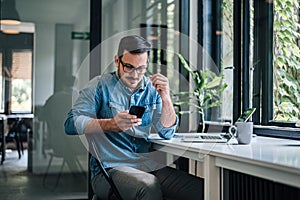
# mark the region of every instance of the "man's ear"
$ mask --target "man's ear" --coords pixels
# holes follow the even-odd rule
[[[116,54],[114,57],[115,66],[118,68],[119,64],[119,58]]]

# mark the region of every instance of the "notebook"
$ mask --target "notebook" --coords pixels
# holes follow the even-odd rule
[[[184,142],[195,142],[212,143],[226,143],[228,140],[224,137],[224,133],[175,133],[175,137],[182,138],[180,139]]]

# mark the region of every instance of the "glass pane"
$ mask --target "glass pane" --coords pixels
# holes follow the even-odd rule
[[[233,73],[236,66],[234,66],[234,59],[233,55],[234,47],[234,23],[233,25],[234,19],[234,0],[223,0],[222,19],[223,20],[222,27],[222,68],[224,76],[225,81],[227,86],[223,94],[222,109],[222,119],[228,121],[232,121],[233,111]],[[254,46],[253,39],[253,22],[254,18],[253,11],[253,1],[251,0],[249,4],[250,6],[250,23],[249,32],[250,36],[249,47],[249,84],[249,107],[252,107],[253,75],[253,44]],[[241,73],[247,73],[242,65]],[[243,80],[242,87],[244,83],[245,84]]]
[[[21,24],[13,28],[20,30],[18,34],[1,34],[1,39],[6,37],[11,40],[0,40],[0,50],[4,50],[1,62],[6,68],[4,76],[7,89],[6,93],[12,95],[4,100],[10,100],[12,114],[8,116],[22,118],[24,112],[34,111],[32,127],[28,136],[29,140],[24,142],[24,153],[20,160],[13,154],[8,155],[4,163],[13,162],[13,170],[18,170],[10,175],[9,179],[1,179],[0,184],[10,188],[15,181],[19,182],[20,187],[26,187],[30,192],[20,192],[12,193],[2,187],[1,193],[8,199],[56,199],[87,199],[88,165],[88,153],[79,137],[66,135],[63,128],[65,118],[73,103],[73,90],[75,75],[80,68],[82,62],[89,55],[90,5],[90,0],[62,0],[58,1],[38,0],[10,0],[12,7],[3,8],[9,13],[17,11],[20,17]],[[1,78],[0,93],[4,94],[2,85],[3,78]],[[85,67],[84,74],[89,74],[89,70]],[[27,40],[21,40],[24,34]]]
[[[234,48],[233,41],[233,0],[224,0],[223,2],[222,25],[223,30],[222,39],[222,68],[224,76],[224,80],[228,86],[227,87],[223,93],[222,99],[221,112],[221,119],[228,121],[232,121],[233,99],[233,68],[234,70],[233,63],[233,46]]]
[[[300,62],[300,37],[299,30],[300,28],[299,1],[288,1],[284,0],[282,1],[274,1],[274,103],[273,101],[274,109],[274,114],[273,118],[275,121],[294,122],[300,118],[299,106],[300,104],[300,75],[299,77],[300,69],[299,70]]]
[[[64,128],[64,124],[67,115],[76,99],[74,95],[76,91],[75,83],[81,81],[82,77],[86,78],[89,74],[89,67],[82,68],[82,62],[89,56],[90,22],[90,0],[66,0],[54,1],[42,0],[40,1],[30,1],[30,3],[19,3],[24,19],[35,23],[35,44],[34,86],[35,93],[34,98],[35,123],[34,138],[35,143],[32,155],[32,171],[36,174],[42,174],[48,176],[44,180],[43,188],[55,189],[55,191],[59,191],[48,198],[52,199],[64,198],[87,199],[88,174],[88,152],[79,136],[70,136],[65,133]],[[60,178],[54,175],[62,173]],[[80,76],[77,73],[82,70]],[[57,179],[58,184],[54,183]]]
[[[11,109],[12,113],[31,113],[32,107],[32,51],[24,51],[20,52],[13,52],[12,55],[12,66],[11,75],[12,79],[11,80],[12,88],[11,105]]]

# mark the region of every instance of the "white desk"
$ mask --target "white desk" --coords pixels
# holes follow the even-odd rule
[[[256,136],[252,141],[250,145],[229,145],[225,143],[221,144],[209,143],[185,143],[180,141],[180,138],[174,138],[170,140],[153,140],[153,148],[157,150],[165,152],[169,154],[185,157],[194,160],[203,162],[203,171],[205,187],[205,200],[217,199],[221,199],[220,188],[220,179],[221,181],[220,172],[222,168],[260,177],[292,186],[300,188],[300,141]]]

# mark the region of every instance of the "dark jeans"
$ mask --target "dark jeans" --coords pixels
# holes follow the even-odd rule
[[[136,199],[141,200],[159,200],[163,199],[182,200],[200,200],[204,199],[204,183],[203,179],[193,176],[185,172],[168,167],[165,167],[156,171],[148,173],[129,167],[122,167],[111,168],[108,173],[109,173],[112,179],[121,195],[124,200],[132,200]],[[101,173],[93,178],[92,183],[93,190],[96,195],[102,199],[108,199],[110,187],[104,176]]]

